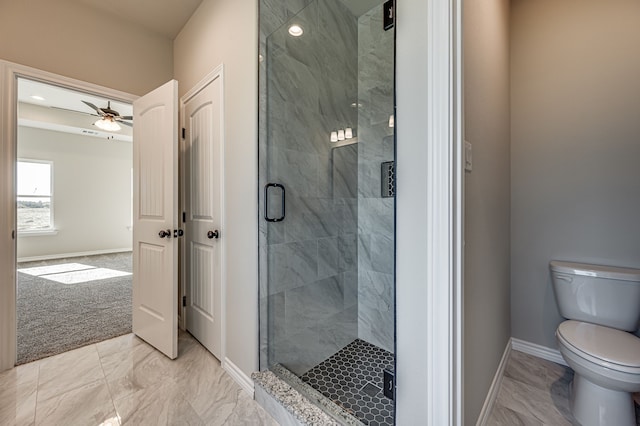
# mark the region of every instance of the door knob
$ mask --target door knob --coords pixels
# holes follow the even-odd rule
[[[159,237],[162,238],[170,238],[171,236],[171,230],[169,229],[167,230],[161,230],[159,233]]]
[[[212,239],[218,239],[219,237],[219,231],[217,230],[213,231],[208,231],[207,234],[207,238]]]

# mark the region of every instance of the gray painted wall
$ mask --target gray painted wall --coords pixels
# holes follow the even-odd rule
[[[465,138],[473,145],[473,171],[465,173],[465,207],[464,356],[464,376],[465,424],[475,424],[510,335],[510,295],[509,267],[510,245],[510,181],[509,44],[509,0],[485,0],[481,1],[465,1],[464,6],[464,72]]]
[[[554,259],[640,268],[640,227],[638,223],[640,208],[640,121],[638,117],[640,106],[640,2],[629,0],[600,1],[596,0],[517,0],[512,2],[511,49],[512,101],[512,252],[512,329],[514,337],[552,348],[556,347],[554,331],[561,320],[551,288],[548,263]]]
[[[382,3],[363,15],[358,19],[358,117],[358,326],[358,337],[394,353],[395,336],[394,241],[394,198],[381,198],[381,163],[394,160],[395,155],[393,134],[394,129],[389,127],[389,116],[394,113],[394,30],[383,31]]]

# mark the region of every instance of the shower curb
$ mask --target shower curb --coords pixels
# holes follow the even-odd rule
[[[255,399],[277,421],[283,426],[296,425],[318,425],[337,426],[341,425],[358,426],[365,426],[362,422],[342,410],[321,394],[302,382],[297,376],[277,364],[271,369],[277,371],[277,375],[270,371],[256,372],[251,375],[256,386]],[[305,389],[314,395],[304,395],[287,383],[302,384]],[[312,403],[310,398],[317,400],[317,404]],[[324,410],[317,406],[322,405]],[[278,376],[284,376],[285,380]],[[331,415],[324,411],[329,411]]]

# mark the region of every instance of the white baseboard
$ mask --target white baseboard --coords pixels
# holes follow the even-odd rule
[[[512,343],[510,339],[507,343],[502,357],[495,374],[476,424],[476,426],[485,426],[487,422],[492,409],[499,392],[507,363],[512,349]]]
[[[553,362],[566,366],[568,365],[558,350],[550,348],[529,342],[514,338],[511,338],[512,345],[512,349]]]
[[[106,254],[121,253],[126,252],[130,252],[133,250],[130,248],[122,248],[118,249],[111,249],[91,251],[71,253],[65,253],[37,256],[17,258],[18,263],[22,262],[26,262],[46,260],[50,260],[66,258],[88,256]]]
[[[248,376],[231,361],[226,357],[222,363],[223,369],[240,385],[242,389],[246,391],[253,400],[254,397],[254,383],[252,379]]]

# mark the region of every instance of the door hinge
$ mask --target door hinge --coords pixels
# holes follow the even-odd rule
[[[395,7],[394,0],[389,0],[384,3],[383,8],[383,28],[385,31],[389,30],[394,27],[395,21]]]
[[[395,395],[395,372],[391,371],[388,369],[383,369],[383,392],[384,396],[394,401]]]
[[[182,128],[182,139],[185,139],[186,137],[186,129],[184,128]]]
[[[11,238],[15,240],[15,232],[16,234],[15,230],[12,230],[12,232],[11,236],[12,234]]]
[[[182,306],[185,307],[186,307],[186,295],[182,297]]]
[[[182,222],[185,223],[186,223],[186,212],[182,212]]]

